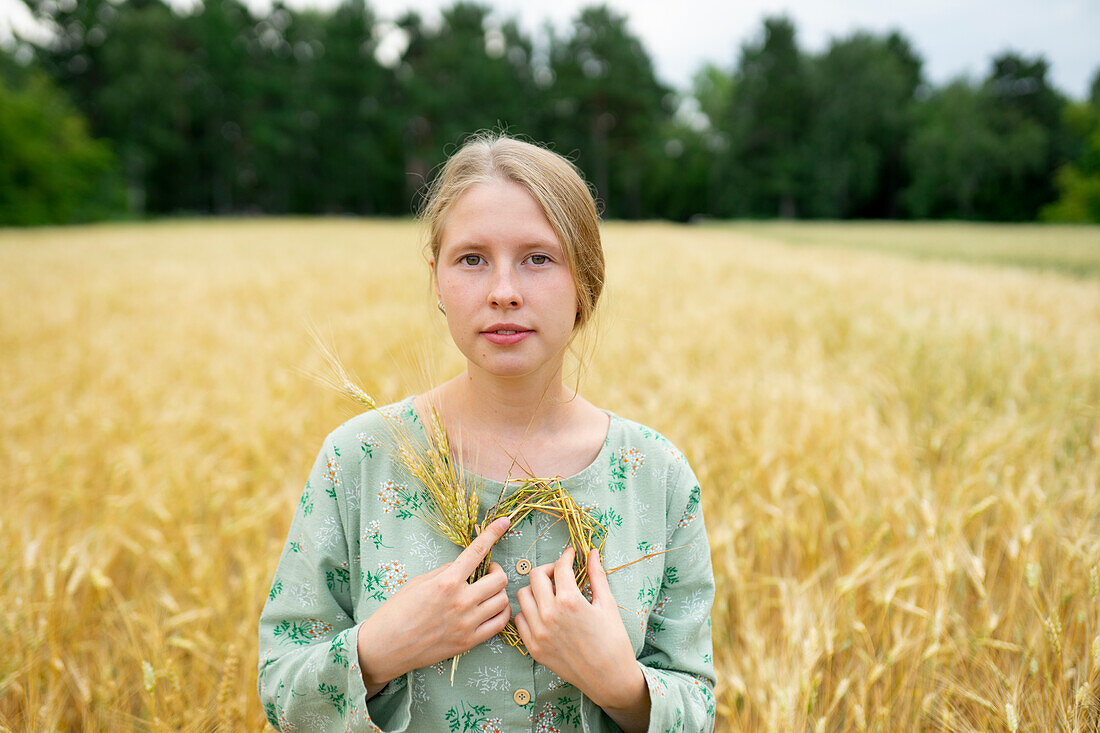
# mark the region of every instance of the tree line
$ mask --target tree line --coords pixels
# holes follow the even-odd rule
[[[657,77],[650,56],[624,16],[601,4],[583,8],[564,32],[546,24],[533,35],[479,3],[455,2],[434,25],[412,11],[383,24],[364,0],[347,0],[332,10],[296,10],[278,2],[260,15],[239,0],[208,0],[183,13],[158,0],[23,0],[50,32],[49,41],[21,38],[0,53],[0,223],[29,224],[168,214],[332,214],[407,215],[438,164],[472,131],[493,127],[541,141],[574,160],[587,175],[608,218],[689,220],[700,217],[1047,219],[1100,221],[1100,71],[1086,100],[1073,101],[1051,85],[1047,60],[1006,52],[992,59],[986,78],[934,86],[924,76],[922,59],[903,35],[860,32],[832,40],[818,55],[800,49],[794,24],[785,17],[769,17],[731,65],[704,64],[687,90],[673,90]]]

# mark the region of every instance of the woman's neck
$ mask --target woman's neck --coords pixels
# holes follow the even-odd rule
[[[541,379],[481,379],[475,370],[469,370],[416,398],[414,405],[421,415],[427,416],[430,403],[437,411],[446,428],[456,455],[469,470],[495,481],[502,481],[522,475],[543,476],[572,476],[595,460],[608,434],[609,416],[563,385],[561,370]]]
[[[433,390],[431,397],[447,423],[453,425],[463,432],[487,432],[506,440],[522,440],[523,437],[551,432],[568,421],[574,395],[562,382],[562,371],[560,366],[554,373],[510,378],[501,378],[470,369]]]

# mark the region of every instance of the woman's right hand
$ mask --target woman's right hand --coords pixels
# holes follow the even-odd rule
[[[490,562],[489,572],[472,584],[466,582],[510,525],[508,517],[496,520],[481,532],[456,559],[429,572],[410,579],[391,597],[381,604],[360,626],[357,641],[359,663],[369,698],[393,679],[413,669],[428,666],[465,652],[503,630],[510,619],[510,607],[506,592],[507,576],[499,564]]]

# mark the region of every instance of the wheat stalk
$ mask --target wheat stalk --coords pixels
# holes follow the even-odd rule
[[[573,568],[578,587],[585,589],[588,583],[587,558],[592,549],[598,549],[602,555],[606,529],[576,502],[562,485],[560,478],[533,477],[506,481],[499,499],[479,522],[480,486],[464,472],[455,457],[451,441],[435,406],[431,405],[425,418],[426,448],[417,446],[402,427],[383,411],[378,411],[386,422],[404,467],[427,491],[429,501],[408,510],[427,524],[432,530],[464,548],[487,526],[502,516],[508,516],[513,524],[521,521],[531,513],[537,511],[565,521],[575,553]],[[335,348],[324,340],[316,327],[310,324],[309,330],[323,357],[328,372],[303,374],[371,409],[378,410],[377,402],[362,388],[344,366]],[[527,654],[514,622],[510,621],[500,635],[501,639]],[[472,583],[489,572],[492,555],[491,549],[467,582]],[[503,498],[508,486],[514,483],[521,484],[510,496]]]

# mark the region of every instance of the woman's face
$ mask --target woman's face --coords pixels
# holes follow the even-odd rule
[[[578,309],[577,291],[561,243],[536,200],[518,183],[500,180],[473,185],[455,202],[447,213],[437,260],[432,261],[437,295],[445,307],[451,337],[470,363],[470,367],[495,376],[516,377],[560,369],[564,351],[571,337]]]

